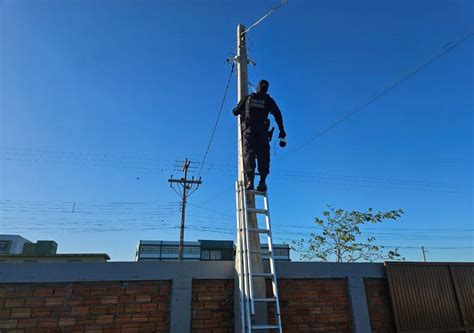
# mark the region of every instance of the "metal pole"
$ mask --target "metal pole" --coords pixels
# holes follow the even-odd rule
[[[179,261],[183,261],[184,245],[184,234],[185,216],[185,212],[187,197],[187,193],[188,185],[186,181],[187,181],[187,174],[190,163],[187,158],[183,167],[184,171],[184,179],[185,181],[183,187],[182,201],[181,214],[180,238],[179,247]]]
[[[248,94],[247,85],[248,80],[247,75],[247,57],[245,43],[245,39],[241,39],[242,33],[246,28],[242,25],[238,25],[237,30],[237,53],[236,57],[237,69],[237,103]],[[238,224],[237,229],[237,246],[235,267],[237,274],[237,278],[242,275],[242,279],[246,279],[243,259],[244,261],[243,244],[243,238],[241,233],[243,229],[243,216],[244,212],[242,210],[243,206],[242,199],[244,194],[239,194],[238,192],[237,199]],[[235,297],[234,308],[235,314],[240,313],[240,319],[238,315],[235,316],[235,332],[246,332],[245,306],[244,308],[245,298],[245,290],[246,280],[239,284],[239,294],[244,297],[239,298]],[[238,181],[236,190],[237,192],[244,181],[244,173],[242,155],[242,143],[241,120],[239,115],[237,123],[238,136],[237,148],[238,146]]]
[[[424,262],[427,262],[426,256],[425,251],[426,253],[424,246],[421,246],[423,256],[424,260]]]

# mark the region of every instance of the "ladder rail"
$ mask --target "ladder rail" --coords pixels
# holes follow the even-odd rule
[[[239,285],[240,308],[241,316],[241,332],[245,333],[245,310],[244,306],[245,302],[244,295],[244,285],[245,281],[243,265],[242,235],[241,231],[240,222],[241,218],[240,217],[242,212],[240,206],[241,208],[240,201],[240,190],[239,183],[237,180],[235,185],[236,193],[236,215],[238,235],[237,242],[237,252],[239,256],[239,273],[238,271]]]
[[[267,234],[269,254],[270,271],[272,274],[272,286],[273,292],[275,299],[275,315],[278,327],[279,332],[282,332],[281,316],[280,307],[278,288],[277,281],[277,276],[274,257],[273,239],[272,238],[271,226],[270,213],[268,199],[268,194],[266,191],[263,198],[264,208],[267,212],[265,218],[266,226],[268,230],[268,234]]]
[[[243,225],[241,225],[239,231],[243,246],[242,251],[242,263],[243,267],[244,287],[244,302],[245,308],[244,317],[247,324],[248,332],[251,332],[250,300],[250,296],[252,290],[249,277],[252,272],[248,270],[251,266],[248,260],[248,242],[247,235],[245,231],[246,212],[244,208],[241,208],[242,219]],[[241,207],[245,207],[244,204],[243,198],[245,195],[244,187],[241,181],[239,189]]]
[[[247,194],[242,183],[243,210],[244,214],[243,215],[244,229],[245,245],[245,249],[248,269],[247,270],[248,275],[245,277],[248,277],[249,296],[251,315],[255,315],[255,307],[253,299],[254,298],[253,291],[253,286],[252,273],[253,275],[252,266],[252,258],[250,252],[250,246],[248,228],[248,223],[247,200]]]

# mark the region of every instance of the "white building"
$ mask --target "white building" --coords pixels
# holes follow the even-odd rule
[[[235,257],[235,250],[233,241],[221,240],[200,240],[196,242],[184,242],[183,253],[183,260],[208,261],[232,261]],[[159,260],[163,261],[168,260],[178,260],[179,250],[179,242],[175,241],[145,240],[140,240],[136,249],[135,260],[140,261]],[[274,259],[278,261],[290,261],[290,249],[288,244],[273,244]],[[262,244],[261,248],[263,252],[268,251],[268,245]],[[262,254],[262,259],[268,259],[268,254]]]
[[[24,244],[28,243],[32,243],[32,242],[18,235],[0,235],[0,254],[6,255],[7,254],[22,254],[24,246]]]

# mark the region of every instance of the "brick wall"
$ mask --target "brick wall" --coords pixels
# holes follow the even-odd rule
[[[91,333],[148,332],[170,332],[171,281],[157,281],[64,283],[0,284],[0,333],[87,332]],[[318,332],[339,333],[352,331],[352,321],[346,279],[279,279],[279,287],[283,329],[287,332]],[[234,318],[234,279],[196,280],[192,281],[191,309],[182,309],[191,313],[191,332],[233,332]],[[385,279],[364,279],[372,331],[376,333],[394,332],[394,323],[389,294],[388,285]],[[274,318],[273,308],[269,306],[269,318]],[[267,291],[270,295],[271,283],[267,283]]]
[[[390,300],[390,295],[387,280],[383,279],[364,279],[365,290],[366,294],[369,313],[372,331],[374,333],[381,333],[396,332],[395,327],[393,313]]]
[[[281,279],[279,282],[281,311],[283,320],[282,324],[285,332],[352,332],[352,321],[347,294],[346,279]],[[193,280],[192,305],[192,332],[233,332],[234,319],[233,300],[233,280]],[[273,307],[269,306],[269,318],[274,319]],[[267,291],[270,296],[271,283],[267,283]]]
[[[278,284],[280,296],[280,304],[282,319],[282,325],[285,332],[322,332],[333,333],[352,332],[352,321],[348,296],[347,291],[347,281],[344,279],[279,279]],[[269,305],[269,319],[275,318],[274,315],[273,307]],[[272,295],[271,290],[271,283],[267,283],[267,292],[268,296]]]
[[[232,333],[234,325],[234,280],[193,280],[192,285],[192,332],[227,333]]]
[[[5,333],[85,332],[92,333],[169,332],[169,314],[171,287],[171,281],[139,281],[137,282],[98,282],[76,283],[0,284],[0,332]]]

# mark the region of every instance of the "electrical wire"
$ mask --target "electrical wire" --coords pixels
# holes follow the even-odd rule
[[[281,0],[279,3],[279,4],[274,7],[266,14],[254,23],[247,29],[243,32],[242,33],[241,35],[244,35],[250,31],[264,20],[271,15],[278,9],[283,5],[287,3],[287,0]]]
[[[301,179],[307,180],[311,178],[315,180],[343,181],[345,183],[331,183],[335,185],[346,185],[353,186],[345,182],[354,182],[359,186],[365,186],[365,184],[374,185],[391,185],[400,186],[403,190],[407,186],[414,186],[417,188],[409,188],[409,190],[417,190],[420,188],[440,188],[457,190],[472,191],[473,186],[471,185],[457,183],[439,182],[428,181],[424,180],[371,177],[363,176],[338,174],[322,172],[297,170],[283,170],[277,169],[271,173],[276,176],[276,180],[287,180],[291,181]],[[234,176],[235,165],[227,163],[204,163],[199,167],[212,167],[212,172],[217,174]],[[89,163],[94,156],[98,156],[103,154],[93,153],[59,152],[54,153],[65,154],[60,156],[61,160],[66,161],[70,159],[75,160],[78,158],[70,155],[82,155],[81,159],[84,159],[84,163]],[[36,160],[40,157],[48,158],[51,156],[45,155],[35,155],[35,152],[40,151],[46,152],[43,150],[35,150],[27,148],[15,148],[16,150],[29,151],[33,151],[33,153],[28,153],[34,160],[27,162],[50,163],[50,160]],[[107,164],[94,164],[94,166],[117,167],[122,167],[129,168],[130,166],[122,164],[122,161],[106,161]],[[144,168],[138,167],[138,169],[143,169],[160,170],[160,165],[155,168]],[[72,164],[75,165],[88,165],[86,164]],[[232,185],[229,189],[234,189]],[[53,159],[59,158],[54,156]]]
[[[347,114],[341,119],[336,121],[322,131],[316,134],[311,138],[286,153],[282,154],[280,158],[286,158],[288,157],[327,133],[361,111],[369,105],[376,101],[389,92],[401,84],[408,80],[443,56],[450,52],[456,47],[474,35],[474,31],[467,34],[467,35],[455,42],[447,44],[444,48],[419,66],[391,84],[380,92],[374,95],[361,105],[354,107],[352,111]]]
[[[212,209],[206,208],[206,207],[195,204],[188,202],[188,204],[194,207],[211,212],[213,212],[213,213],[228,217],[229,218],[234,218],[236,217],[229,214],[223,213]]]
[[[206,160],[209,152],[216,132],[219,122],[223,109],[226,98],[228,93],[230,82],[231,81],[235,66],[235,62],[232,62],[231,70],[229,75],[224,93],[219,110],[209,141],[203,158],[201,164],[198,174],[197,178],[199,179],[204,165],[205,165]]]

